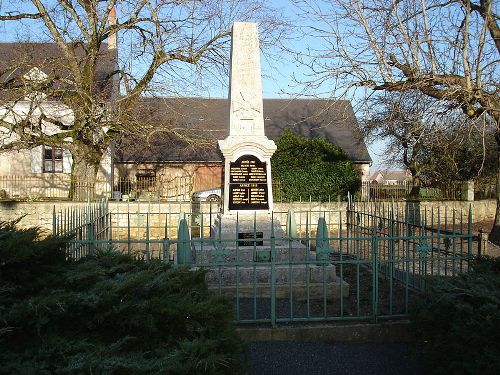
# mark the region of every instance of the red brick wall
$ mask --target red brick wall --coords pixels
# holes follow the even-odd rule
[[[216,166],[199,166],[195,171],[193,178],[193,191],[196,191],[213,188],[222,186],[222,168],[221,164]]]

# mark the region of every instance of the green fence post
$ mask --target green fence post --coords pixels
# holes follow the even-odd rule
[[[145,250],[145,254],[146,260],[150,260],[150,206],[148,203],[148,211],[146,214],[146,237]]]
[[[179,222],[178,232],[177,255],[177,263],[181,265],[188,265],[193,263],[193,259],[191,249],[191,241],[188,227],[186,219],[182,218]]]
[[[271,293],[271,324],[274,329],[276,326],[276,292],[275,261],[276,254],[275,243],[275,238],[274,233],[271,237]]]
[[[127,207],[127,254],[130,255],[131,253],[131,228],[130,209],[130,205],[128,202]]]
[[[378,319],[378,271],[379,273],[378,266],[378,249],[377,229],[374,223],[372,230],[372,290],[372,313],[374,322],[376,323]]]
[[[163,243],[163,260],[164,262],[168,262],[169,260],[169,253],[170,243],[169,238],[164,238]]]
[[[289,209],[288,211],[287,218],[287,234],[289,238],[297,238],[297,228],[295,214],[293,209]]]
[[[470,262],[472,255],[472,242],[473,238],[472,229],[472,204],[469,204],[468,221],[468,231],[467,235],[468,241],[468,247],[467,254],[468,262]],[[480,236],[478,243],[479,247],[483,244],[481,243],[483,239]],[[469,266],[469,264],[466,265]]]
[[[389,311],[392,316],[393,310],[393,295],[394,291],[393,286],[394,274],[394,270],[397,266],[395,263],[395,236],[394,223],[395,225],[394,218],[394,207],[392,202],[390,209],[389,234],[389,255],[388,272],[386,266],[386,273],[390,273],[389,274]]]
[[[53,208],[52,223],[52,232],[53,236],[57,235],[57,226],[56,209],[54,204]]]
[[[92,222],[88,223],[87,224],[87,234],[88,250],[86,254],[84,255],[87,255],[95,250],[95,232],[94,223]]]
[[[316,257],[317,265],[321,265],[326,264],[329,260],[329,256],[331,252],[331,248],[329,242],[329,237],[327,225],[324,217],[320,217],[318,220],[318,223],[316,235]]]
[[[109,211],[108,207],[106,207],[106,212],[107,230],[108,248],[111,249],[113,248],[113,235],[112,218],[111,214]]]
[[[330,258],[330,254],[332,251],[329,241],[329,235],[328,228],[324,216],[318,219],[318,224],[316,236],[316,261],[318,266],[322,266],[323,270],[322,274],[323,276],[323,316],[326,317],[327,315],[327,276],[326,272],[327,272],[326,266],[328,265]]]

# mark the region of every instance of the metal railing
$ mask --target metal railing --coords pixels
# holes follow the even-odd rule
[[[115,177],[113,184],[108,180],[101,178],[94,180],[75,178],[68,174],[41,174],[25,176],[0,176],[0,199],[15,199],[31,201],[44,200],[65,200],[70,199],[70,190],[73,182],[73,188],[79,192],[79,196],[85,201],[105,198],[117,200],[162,201],[190,201],[193,191],[193,182],[191,177],[180,177],[168,178],[164,176],[153,176]],[[411,189],[411,183],[407,181],[397,184],[387,185],[369,181],[363,181],[358,196],[365,201],[399,201],[408,199]],[[464,196],[463,182],[457,182],[440,186],[424,186],[420,188],[419,200],[463,200],[468,198]],[[493,199],[497,193],[494,185],[482,183],[476,185],[475,194],[478,199]],[[273,197],[275,202],[285,202],[289,200],[284,193],[280,181],[273,181]],[[303,201],[337,201],[341,197],[335,196],[306,196],[299,199]]]
[[[404,181],[393,184],[382,184],[375,181],[362,181],[362,191],[366,193],[362,195],[363,200],[378,201],[388,201],[393,200],[398,201],[408,199],[412,189],[411,181]],[[420,186],[418,199],[423,200],[462,200],[466,198],[463,195],[463,182],[455,182],[442,185],[436,184],[437,185]]]
[[[161,178],[153,177],[129,178],[116,178],[112,185],[108,179],[99,178],[95,179],[77,178],[67,174],[42,174],[26,176],[0,176],[0,199],[15,199],[31,201],[48,200],[69,200],[71,188],[78,192],[84,201],[104,198],[115,199],[153,201],[189,201],[192,193],[192,185],[190,177]]]
[[[150,201],[189,201],[192,193],[193,186],[191,177],[178,177],[168,178],[161,176],[148,176],[146,177],[137,177],[133,178],[127,177],[115,178],[113,190],[113,199]]]
[[[220,215],[217,204],[210,204],[197,213],[183,212],[173,203],[167,211],[156,209],[154,204],[142,205],[122,205],[112,212],[105,201],[87,211],[54,214],[55,233],[77,235],[70,243],[67,255],[78,258],[98,249],[113,249],[143,259],[160,259],[178,266],[203,267],[206,271],[206,281],[210,290],[226,297],[234,306],[235,318],[238,323],[269,323],[274,326],[281,323],[347,320],[368,321],[406,317],[412,300],[425,285],[427,278],[434,276],[452,276],[468,270],[469,259],[479,251],[479,240],[472,234],[471,211],[423,210],[417,205],[402,206],[367,204],[350,205],[348,209],[334,210],[301,210],[273,213],[266,219],[241,214],[230,218]]]
[[[63,236],[70,239],[67,249],[67,254],[68,258],[79,259],[102,247],[102,245],[97,245],[96,241],[108,241],[111,237],[111,229],[110,214],[107,200],[103,200],[102,202],[90,203],[86,206],[77,206],[65,208],[64,210],[57,210],[55,205],[53,209],[52,222],[52,234],[56,236]]]
[[[70,189],[71,177],[66,174],[40,174],[42,175],[20,176],[0,176],[0,198],[17,198],[31,200],[38,200],[46,198],[67,199]]]

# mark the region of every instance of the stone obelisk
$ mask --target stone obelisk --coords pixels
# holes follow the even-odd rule
[[[229,129],[229,136],[225,139],[218,142],[221,151],[224,157],[224,215],[229,215],[237,212],[241,214],[270,213],[273,209],[272,185],[271,180],[271,157],[276,149],[275,142],[265,137],[263,110],[260,55],[257,23],[237,22],[233,26],[232,33],[229,98],[230,104]]]

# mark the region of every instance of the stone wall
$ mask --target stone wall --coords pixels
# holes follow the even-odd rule
[[[419,220],[429,223],[437,221],[438,210],[439,210],[441,223],[444,223],[445,217],[448,222],[451,222],[454,213],[457,221],[460,222],[460,216],[466,221],[470,206],[472,209],[472,219],[473,223],[484,221],[493,221],[495,216],[496,204],[496,200],[483,200],[479,201],[424,201],[416,203],[404,202],[394,202],[394,213],[404,211],[408,205],[412,205],[412,209],[417,207],[420,211]],[[382,210],[390,210],[391,202],[381,203]],[[373,205],[373,203],[365,202],[358,203],[358,207]]]
[[[87,203],[67,202],[0,202],[0,221],[7,221],[13,220],[25,215],[19,224],[23,227],[38,226],[51,230],[52,226],[52,215],[54,210],[61,212],[72,207],[85,207]],[[282,221],[283,226],[286,222],[286,213],[290,207],[296,212],[296,220],[298,225],[305,225],[307,211],[311,211],[310,223],[317,223],[317,218],[325,212],[328,212],[327,221],[329,225],[337,225],[345,222],[345,216],[346,202],[318,203],[308,203],[275,203],[276,216]],[[109,207],[112,212],[124,214],[130,211],[132,220],[143,221],[143,218],[139,219],[138,213],[154,212],[157,216],[171,212],[172,222],[168,224],[175,226],[179,216],[178,212],[191,213],[191,206],[190,202],[155,203],[129,202],[110,202]],[[454,201],[444,202],[420,202],[420,209],[427,210],[429,216],[433,210],[444,207],[451,212],[454,208],[457,213],[467,214],[470,203],[473,211],[473,222],[494,220],[496,205],[495,200],[483,200],[485,201],[467,202]],[[204,220],[208,223],[210,207],[207,203],[201,203],[200,211],[205,213]],[[402,202],[399,207],[405,207]],[[213,212],[217,211],[213,206]]]
[[[0,202],[0,221],[9,221],[17,219],[24,216],[19,225],[22,227],[28,227],[37,226],[51,230],[52,228],[52,220],[54,208],[57,212],[72,207],[85,207],[87,203],[67,202],[22,202],[7,201],[3,202]]]

